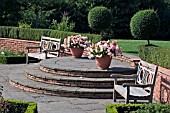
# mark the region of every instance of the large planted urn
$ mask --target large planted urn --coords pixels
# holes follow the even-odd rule
[[[108,55],[100,58],[97,57],[95,58],[98,69],[102,70],[107,69],[109,68],[112,58],[113,57]]]
[[[80,48],[82,47],[78,48],[70,48],[71,53],[73,58],[81,58],[82,54],[83,54],[84,48]]]

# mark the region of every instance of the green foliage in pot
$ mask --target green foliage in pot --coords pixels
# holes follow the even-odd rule
[[[147,9],[149,10],[142,10],[138,12],[135,14],[134,15],[131,19],[130,23],[130,27],[131,33],[134,38],[145,39],[147,39],[148,41],[148,45],[150,44],[149,39],[153,36],[156,35],[157,31],[158,32],[160,24],[160,20],[158,15],[157,12],[152,9]]]

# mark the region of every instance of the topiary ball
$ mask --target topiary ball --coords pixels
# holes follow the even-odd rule
[[[107,9],[106,7],[98,6],[93,8],[89,11],[88,16],[88,20],[89,26],[93,29],[100,30],[104,30],[110,27],[112,20],[112,15],[111,10]]]
[[[156,35],[157,31],[158,32],[160,24],[160,20],[158,15],[157,12],[152,9],[148,9],[150,10],[142,10],[138,12],[135,14],[134,15],[131,19],[130,24],[130,28],[132,36],[135,38],[143,39],[143,38],[147,39],[155,35]]]

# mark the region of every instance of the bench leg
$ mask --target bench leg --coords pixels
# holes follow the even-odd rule
[[[26,64],[29,64],[28,52],[27,54],[26,52]]]
[[[125,99],[125,103],[128,104],[129,102],[129,97],[130,89],[131,88],[127,87],[126,98]]]
[[[125,99],[125,104],[128,104],[129,102],[129,100],[128,95]]]
[[[137,100],[135,98],[134,103],[137,103]]]
[[[113,101],[116,102],[116,92],[114,88],[113,91]]]

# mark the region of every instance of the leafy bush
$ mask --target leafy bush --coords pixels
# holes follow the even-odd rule
[[[110,104],[106,105],[106,113],[130,113],[128,112],[136,110],[142,107],[144,105],[142,104]]]
[[[9,50],[0,50],[0,64],[12,64],[25,63],[26,62],[25,55],[23,52],[19,51],[16,53],[13,52]]]
[[[63,42],[64,38],[65,38],[72,35],[77,35],[80,33],[68,32],[55,30],[47,29],[33,29],[13,27],[0,26],[0,37],[7,38],[13,38],[27,40],[39,41],[41,38],[41,36],[47,36],[55,38],[61,38]],[[90,40],[94,43],[97,43],[100,39],[101,41],[101,36],[99,35],[91,34],[84,33],[80,34],[83,36],[87,36],[89,40]]]
[[[12,50],[6,49],[4,50],[0,50],[0,56],[6,56],[7,57],[12,56],[16,57],[17,56],[25,56],[25,54],[21,51],[15,52],[17,53],[10,51]]]
[[[31,28],[31,24],[27,24],[22,22],[18,22],[19,26],[19,28]]]
[[[146,106],[141,109],[139,109],[135,111],[129,112],[132,113],[169,113],[170,111],[170,105],[168,104],[151,104],[147,105],[144,105]]]
[[[169,113],[170,107],[170,105],[168,104],[109,104],[107,105],[106,106],[106,113]]]
[[[138,12],[131,18],[130,25],[131,32],[133,36],[133,37],[142,39],[146,39],[148,40],[148,44],[150,44],[149,42],[149,38],[153,36],[158,32],[160,24],[160,22],[159,18],[157,14],[154,10],[150,9],[151,10],[142,10]]]
[[[6,113],[37,113],[37,103],[33,102],[28,102],[16,100],[8,100],[10,99],[6,100],[5,101],[4,105],[5,103],[5,109],[3,111]]]
[[[68,17],[68,13],[66,12],[65,12],[61,15],[63,15],[62,20],[60,23],[57,23],[57,20],[53,20],[52,25],[50,28],[61,31],[68,31],[72,32],[74,30],[75,24],[72,22],[69,23],[69,18],[71,17]]]
[[[112,20],[112,14],[110,10],[105,7],[104,7],[99,6],[95,7],[89,11],[88,17],[88,21],[89,25],[92,29],[101,30],[105,30],[110,27]]]
[[[143,60],[144,60],[150,63],[156,64],[165,68],[166,68],[170,69],[170,49],[168,48],[164,48],[152,46],[141,45],[140,47],[139,45],[139,57]]]

